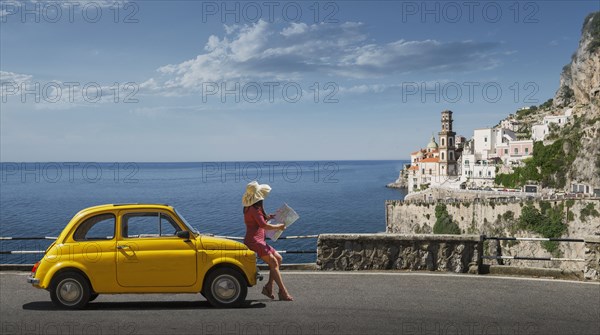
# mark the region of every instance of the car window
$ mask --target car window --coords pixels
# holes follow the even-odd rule
[[[158,237],[173,236],[181,229],[170,216],[160,213],[130,213],[123,216],[122,225],[122,236],[130,238]]]
[[[113,239],[115,228],[115,216],[112,214],[100,214],[87,219],[80,224],[73,235],[73,239],[77,241],[100,240],[108,240]]]

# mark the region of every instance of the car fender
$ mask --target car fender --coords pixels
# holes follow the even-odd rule
[[[214,270],[221,267],[227,267],[232,268],[240,272],[245,279],[248,286],[254,286],[256,283],[256,267],[255,265],[250,268],[249,264],[245,264],[236,259],[232,257],[220,257],[215,259],[211,262],[210,266],[204,267],[202,273],[199,273],[199,278],[201,279],[200,288],[204,287],[205,280],[209,273]]]
[[[40,282],[39,287],[41,288],[48,289],[55,275],[60,272],[67,271],[71,269],[79,272],[83,274],[91,285],[92,284],[87,274],[89,269],[83,264],[78,262],[72,261],[63,261],[52,265],[47,271]]]

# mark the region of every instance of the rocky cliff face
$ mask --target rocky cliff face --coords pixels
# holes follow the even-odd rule
[[[582,35],[579,47],[572,60],[561,76],[561,82],[568,86],[561,86],[557,93],[557,99],[565,98],[564,92],[572,91],[573,98],[570,104],[574,106],[575,115],[581,119],[579,132],[581,136],[579,143],[580,145],[577,156],[567,177],[571,181],[587,183],[600,188],[600,142],[597,138],[600,138],[600,12],[590,14],[586,19],[582,31]]]
[[[560,86],[554,98],[554,106],[561,107],[578,104],[583,105],[591,104],[598,107],[600,99],[600,12],[596,12],[586,16],[582,30],[582,34],[578,49],[572,57],[571,63],[565,66],[561,75]]]
[[[556,93],[550,110],[550,114],[561,114],[568,108],[572,108],[574,118],[569,126],[558,132],[554,138],[568,138],[570,144],[563,148],[566,157],[574,150],[576,157],[566,175],[567,182],[565,187],[567,191],[572,182],[584,183],[600,189],[600,130],[600,11],[588,15],[584,21],[580,42],[577,51],[573,54],[571,62],[563,68],[560,80],[560,86]]]

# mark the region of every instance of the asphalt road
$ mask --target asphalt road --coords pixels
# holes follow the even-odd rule
[[[284,279],[297,301],[291,302],[270,301],[260,294],[259,286],[249,289],[248,305],[242,308],[230,309],[216,309],[211,307],[201,295],[102,295],[84,310],[76,311],[56,310],[50,301],[48,292],[33,288],[25,282],[26,272],[1,272],[0,277],[0,321],[2,334],[225,334],[229,335],[246,334],[449,334],[600,334],[600,284],[466,275],[455,275],[401,272],[397,273],[365,272],[355,273],[307,272],[284,272]]]

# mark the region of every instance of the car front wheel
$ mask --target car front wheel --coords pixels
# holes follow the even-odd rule
[[[79,309],[84,307],[88,302],[90,300],[91,292],[88,282],[81,274],[74,272],[65,272],[57,275],[52,281],[50,289],[50,294],[52,302],[58,307],[68,309]]]
[[[206,298],[213,306],[221,308],[239,306],[245,299],[247,295],[247,283],[238,271],[228,268],[222,268],[214,271],[207,276],[204,286],[203,294]]]

